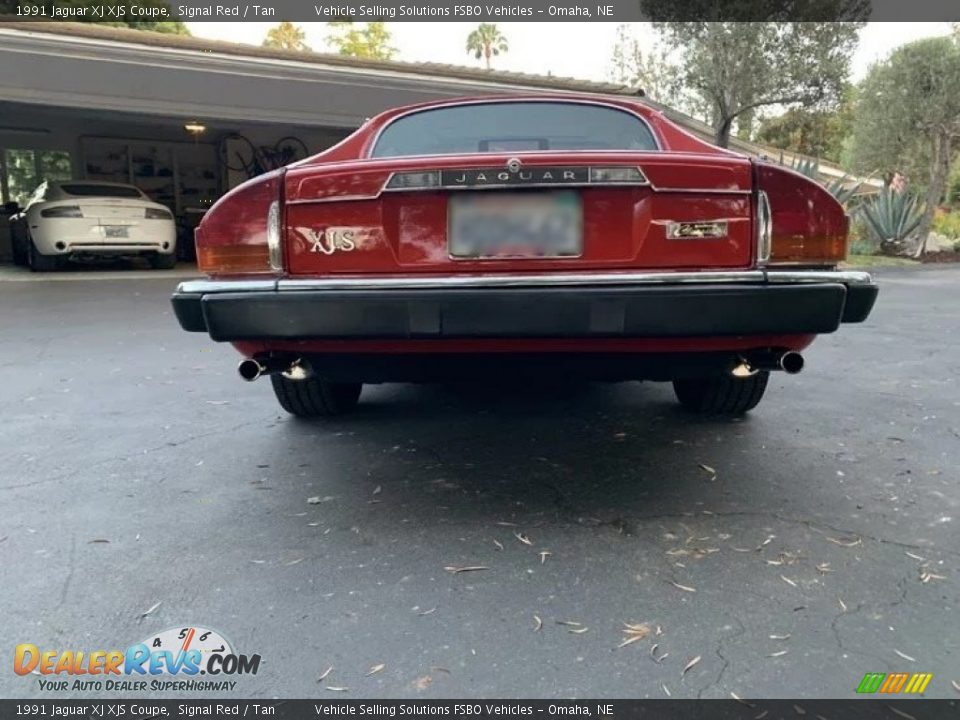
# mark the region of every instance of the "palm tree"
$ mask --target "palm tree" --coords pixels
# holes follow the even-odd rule
[[[466,43],[466,52],[474,54],[476,59],[484,58],[487,70],[491,69],[491,56],[497,56],[502,52],[508,51],[507,39],[500,32],[495,24],[482,23],[469,34]]]
[[[265,39],[262,44],[265,47],[289,50],[308,51],[311,49],[305,42],[305,34],[302,28],[287,21],[283,21],[268,31]]]

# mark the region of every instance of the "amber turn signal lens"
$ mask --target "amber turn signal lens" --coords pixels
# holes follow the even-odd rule
[[[769,264],[815,264],[834,265],[846,259],[847,249],[846,237],[839,235],[814,237],[800,236],[779,236],[774,234]]]
[[[197,256],[198,268],[205,273],[216,275],[252,273],[272,273],[267,245],[225,245],[223,246],[204,246],[198,247]]]

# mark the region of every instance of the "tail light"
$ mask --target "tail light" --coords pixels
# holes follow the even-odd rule
[[[759,186],[757,220],[757,265],[833,266],[845,259],[847,248],[848,218],[842,205],[823,187],[809,178],[785,168],[764,163],[756,163],[756,173]],[[763,259],[765,252],[770,256],[765,264]]]
[[[46,218],[79,218],[83,217],[81,210],[79,206],[59,206],[41,210],[41,217]]]
[[[256,177],[233,189],[217,201],[207,212],[196,231],[196,241],[198,268],[205,273],[215,276],[257,274],[275,274],[283,271],[282,240],[282,183],[283,169]]]
[[[173,218],[172,214],[169,210],[160,208],[145,208],[145,219],[152,219],[169,220]]]

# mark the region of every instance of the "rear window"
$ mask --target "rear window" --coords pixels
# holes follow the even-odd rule
[[[76,196],[97,197],[136,198],[138,199],[143,197],[140,191],[136,187],[75,183],[69,183],[60,185],[62,191],[67,194]]]
[[[454,106],[422,111],[396,119],[383,130],[371,153],[371,157],[385,157],[471,153],[496,153],[577,150],[625,150],[646,151],[658,149],[651,131],[643,120],[628,112],[601,105],[549,102],[512,102]]]

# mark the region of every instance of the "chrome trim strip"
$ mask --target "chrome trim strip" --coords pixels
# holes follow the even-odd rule
[[[262,281],[228,280],[195,280],[181,283],[177,292],[185,294],[280,291],[290,292],[320,290],[370,290],[547,287],[635,285],[732,284],[764,284],[840,283],[847,285],[872,285],[873,281],[868,273],[859,271],[817,270],[786,271],[774,270],[744,270],[740,271],[571,273],[550,273],[518,275],[465,275],[414,277],[343,277],[266,280]]]
[[[769,260],[772,247],[772,215],[768,197],[766,192],[759,190],[757,198],[757,218],[756,241],[756,263],[758,267],[765,267]]]

